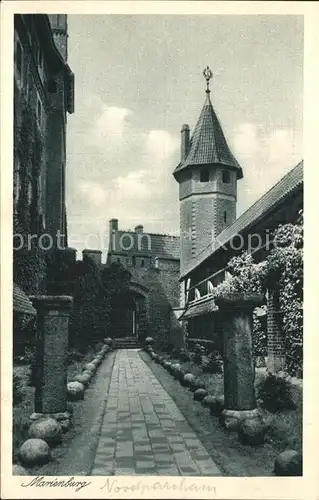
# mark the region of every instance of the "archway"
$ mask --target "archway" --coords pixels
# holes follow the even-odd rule
[[[111,318],[112,332],[112,336],[116,339],[132,337],[138,339],[144,338],[146,335],[147,326],[146,313],[146,302],[148,291],[145,287],[137,283],[131,282],[129,291],[121,295],[116,302],[116,306],[112,308]]]

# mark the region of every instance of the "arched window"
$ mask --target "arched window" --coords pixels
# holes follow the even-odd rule
[[[141,259],[141,267],[144,267],[145,266],[145,262],[144,259]]]

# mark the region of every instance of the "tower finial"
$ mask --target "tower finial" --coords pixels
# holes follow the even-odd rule
[[[213,74],[209,66],[208,66],[204,69],[203,74],[206,80],[206,86],[207,84],[206,93],[208,94],[210,93],[209,84],[209,83],[213,76]]]

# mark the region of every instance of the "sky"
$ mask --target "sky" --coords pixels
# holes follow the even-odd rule
[[[208,64],[214,73],[211,85],[211,100],[231,150],[243,168],[244,178],[238,182],[237,217],[302,159],[303,99],[303,16],[281,15],[68,15],[69,38],[68,42],[69,64],[75,75],[75,113],[68,116],[67,145],[67,202],[69,246],[82,250],[86,248],[102,249],[105,258],[108,241],[108,220],[118,218],[120,229],[129,230],[142,223],[145,231],[179,235],[179,212],[178,185],[172,174],[180,159],[180,132],[182,124],[187,123],[193,131],[205,100],[205,82],[202,72]]]

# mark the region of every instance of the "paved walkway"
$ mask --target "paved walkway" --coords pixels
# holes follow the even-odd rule
[[[91,475],[175,475],[218,476],[222,475],[220,471],[174,402],[161,385],[150,369],[135,350],[119,350],[116,355],[98,447]]]

